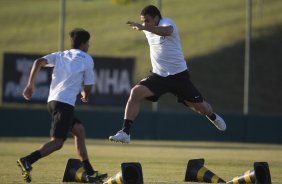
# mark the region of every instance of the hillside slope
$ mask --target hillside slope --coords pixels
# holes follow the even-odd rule
[[[192,79],[202,92],[204,96],[208,99],[217,111],[242,113],[244,43],[245,27],[245,0],[230,1],[222,0],[172,0],[162,0],[162,15],[173,18],[178,26],[184,52],[191,70]],[[111,0],[67,0],[66,7],[65,48],[69,48],[68,31],[74,27],[84,27],[92,33],[90,55],[107,56],[135,56],[137,61],[135,75],[136,82],[147,74],[151,67],[149,60],[148,46],[143,33],[132,30],[124,23],[128,20],[139,21],[139,13],[143,6],[150,4],[156,4],[156,0],[138,0],[133,3],[123,6],[113,4]],[[279,105],[281,101],[281,85],[278,81],[282,78],[280,73],[281,63],[281,52],[282,0],[265,1],[259,0],[254,0],[253,15],[252,68],[250,99],[250,112],[255,113],[275,113],[282,114]],[[0,29],[0,54],[7,52],[48,53],[58,50],[59,34],[58,30],[59,20],[59,1],[55,0],[42,1],[34,0],[0,0],[0,21],[2,29]],[[175,99],[168,95],[168,99],[162,98],[159,104],[161,110],[179,110],[184,108],[174,103]],[[150,106],[145,104],[144,108]]]

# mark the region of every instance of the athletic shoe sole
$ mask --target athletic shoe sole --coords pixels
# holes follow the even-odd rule
[[[109,139],[110,141],[118,143],[119,142],[123,144],[129,144],[130,141],[126,141],[116,140],[111,137]]]
[[[28,183],[32,182],[31,181],[31,177],[30,172],[26,170],[23,164],[20,159],[17,161],[17,163],[20,168],[22,172],[22,176],[23,176],[25,181]]]
[[[104,179],[108,177],[108,174],[106,173],[100,174],[102,173],[97,173],[99,174],[95,174],[98,176],[88,176],[88,179],[90,183],[103,184],[104,183],[103,180]]]

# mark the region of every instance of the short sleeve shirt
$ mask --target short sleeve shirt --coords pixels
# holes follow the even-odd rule
[[[163,17],[160,21],[158,26],[171,26],[173,27],[173,31],[171,35],[167,36],[160,36],[147,31],[144,31],[150,47],[150,55],[152,67],[152,72],[164,77],[182,72],[182,71],[187,70],[187,65],[183,55],[179,36],[177,28],[174,22],[170,19],[166,17]]]
[[[48,102],[53,101],[53,100],[63,102],[75,106],[76,99],[81,90],[84,85],[93,85],[95,81],[94,78],[94,63],[92,57],[88,54],[80,50],[76,49],[67,50],[62,52],[57,52],[49,54],[43,57],[47,60],[49,66],[54,67],[52,75],[52,79],[48,98]]]

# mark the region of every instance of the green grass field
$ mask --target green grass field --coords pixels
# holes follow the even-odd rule
[[[144,182],[146,184],[160,183],[163,184],[172,184],[183,183],[188,160],[192,159],[201,158],[205,158],[205,167],[227,181],[231,180],[234,177],[240,175],[248,170],[253,169],[253,162],[268,162],[270,169],[272,179],[272,183],[282,183],[282,145],[260,144],[226,143],[211,142],[165,141],[144,141],[134,140],[129,144],[118,144],[110,142],[106,140],[99,140],[89,139],[87,141],[90,158],[96,169],[108,173],[109,177],[113,176],[120,171],[120,164],[123,162],[140,162],[142,166]],[[24,183],[20,171],[16,164],[16,160],[20,157],[25,155],[36,149],[43,143],[49,139],[46,138],[0,138],[0,169],[1,173],[0,182],[2,184],[9,183],[13,184]],[[32,173],[33,183],[63,183],[62,180],[67,160],[70,158],[77,158],[72,139],[69,139],[62,149],[34,164]]]

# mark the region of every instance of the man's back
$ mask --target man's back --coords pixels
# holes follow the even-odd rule
[[[67,103],[74,106],[76,99],[77,94],[80,92],[82,85],[90,85],[94,84],[94,76],[93,69],[94,65],[93,60],[90,55],[80,50],[76,49],[70,49],[72,50],[67,50],[63,52],[56,52],[43,57],[48,60],[48,66],[54,66],[52,77],[52,81],[50,86],[50,90],[48,100],[48,102],[54,100],[62,102]]]

